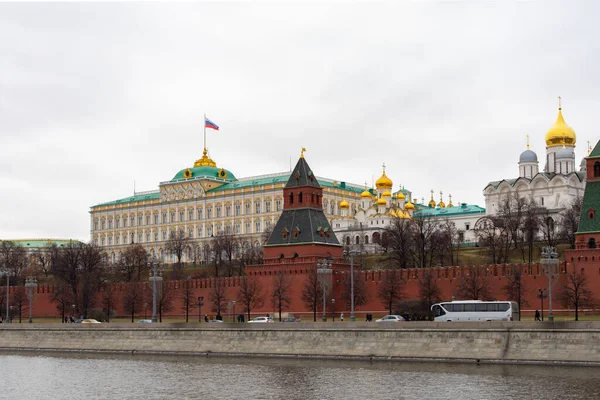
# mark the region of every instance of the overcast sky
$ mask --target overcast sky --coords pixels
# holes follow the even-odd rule
[[[428,202],[430,189],[454,196],[452,200],[484,205],[482,190],[490,180],[518,177],[517,163],[528,133],[543,169],[545,134],[555,121],[558,95],[562,96],[565,121],[577,131],[577,165],[586,153],[587,141],[599,141],[600,28],[598,2],[553,2],[336,2],[283,2],[206,3],[0,4],[0,239],[49,237],[89,240],[89,206],[131,195],[134,190],[154,190],[202,155],[203,113],[221,127],[220,132],[207,130],[209,154],[219,165],[241,177],[286,171],[306,146],[306,158],[316,175],[359,184],[379,178],[384,161],[396,191],[401,184]]]

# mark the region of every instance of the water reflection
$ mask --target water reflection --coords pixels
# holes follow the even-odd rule
[[[0,353],[0,363],[3,381],[0,399],[104,399],[111,398],[134,399],[271,399],[478,399],[583,399],[600,398],[600,368],[487,365],[432,363],[367,362],[361,361],[240,358],[223,358],[94,354],[18,353]]]

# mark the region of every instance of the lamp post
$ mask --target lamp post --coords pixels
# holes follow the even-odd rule
[[[335,322],[335,298],[333,298],[331,299],[332,307],[332,322]]]
[[[203,304],[203,296],[198,296],[197,301],[198,299],[198,321],[200,324],[201,320],[201,308]]]
[[[31,277],[27,277],[26,279],[25,288],[26,288],[29,300],[29,323],[32,323],[32,311],[33,295],[33,291],[38,285],[37,281],[35,278]]]
[[[236,300],[232,301],[233,309],[233,321],[235,324],[236,320],[237,315],[236,317],[235,307],[236,301],[234,301]]]
[[[548,301],[549,307],[548,318],[549,322],[554,320],[552,305],[552,284],[555,265],[556,266],[559,264],[558,255],[555,248],[547,246],[542,249],[541,258],[541,263],[544,267],[548,278]]]
[[[331,262],[327,260],[323,260],[321,263],[317,263],[317,275],[323,289],[323,308],[322,321],[325,322],[327,321],[326,310],[326,304],[327,300],[326,297],[326,293],[328,288],[327,277],[331,278],[332,271],[331,266]]]
[[[350,256],[351,268],[350,272],[351,286],[351,310],[350,321],[354,323],[356,319],[354,309],[354,299],[355,301],[354,294],[354,268],[353,261],[354,255],[358,254],[359,252],[355,250],[350,250],[346,253]]]
[[[546,297],[548,297],[547,293],[546,292],[547,289],[545,288],[538,288],[538,293],[537,297],[540,299],[541,303],[541,318],[542,322],[544,319],[544,315],[543,302]]]
[[[155,256],[152,256],[151,261],[153,272],[149,279],[152,282],[153,286],[152,322],[155,323],[157,322],[157,281],[160,282],[162,281],[162,276],[158,274],[158,261]]]

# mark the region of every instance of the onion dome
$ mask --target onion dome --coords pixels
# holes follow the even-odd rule
[[[442,201],[444,200],[440,200],[440,202],[436,205],[440,208],[445,208],[446,206],[446,204]]]
[[[384,198],[380,198],[377,202],[378,205],[384,205],[384,207],[387,203],[385,199]]]
[[[519,163],[532,162],[538,162],[537,155],[536,153],[531,150],[528,149],[521,153],[521,154],[519,158]]]
[[[382,195],[382,197],[391,197],[391,192],[389,191],[385,191]]]
[[[565,122],[562,113],[562,109],[559,97],[559,109],[557,118],[554,124],[548,131],[545,138],[546,143],[547,147],[557,146],[562,145],[567,145],[574,146],[576,142],[576,135],[574,130],[569,126]]]
[[[453,195],[449,194],[449,204],[448,202],[447,207],[453,207],[452,200],[452,196]]]
[[[393,208],[391,211],[390,209],[389,215],[394,217],[398,217],[398,216]]]
[[[580,171],[586,171],[586,158],[584,158],[581,160],[580,167]]]
[[[383,164],[383,171],[382,175],[376,182],[376,188],[381,189],[392,189],[393,183],[391,179],[387,177],[386,173],[385,172],[385,164]]]
[[[341,209],[345,209],[349,208],[349,204],[345,199],[343,200],[342,201],[339,206]]]
[[[405,195],[400,191],[396,196],[396,199],[399,200],[403,200],[405,199]]]
[[[433,200],[433,196],[428,204],[429,207],[434,208],[436,207],[436,203],[434,199]]]
[[[360,197],[363,198],[371,198],[372,195],[371,194],[366,188],[361,194]]]
[[[409,199],[408,201],[405,205],[405,207],[404,205],[405,210],[414,210],[415,207],[414,206]]]
[[[564,147],[556,153],[556,158],[557,160],[562,159],[573,159],[574,157],[574,153],[571,149]]]

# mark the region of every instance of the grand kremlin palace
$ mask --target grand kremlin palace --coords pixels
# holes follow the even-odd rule
[[[171,180],[160,183],[158,190],[141,193],[91,207],[91,236],[92,242],[103,247],[107,252],[111,261],[115,262],[126,246],[132,243],[141,244],[153,255],[166,262],[172,261],[164,247],[172,231],[183,230],[195,243],[184,256],[184,261],[204,260],[203,250],[213,237],[222,234],[234,234],[240,238],[244,246],[261,246],[266,239],[264,232],[272,230],[283,209],[283,189],[291,173],[285,172],[238,179],[231,171],[217,166],[204,148],[203,156],[191,167],[180,170]],[[392,181],[385,175],[385,169],[373,189],[327,178],[316,177],[323,188],[323,209],[335,230],[340,242],[349,245],[372,246],[393,218],[409,218],[423,206],[410,203],[411,193],[403,188],[392,193]],[[449,205],[448,212],[455,208],[467,215],[471,211]],[[477,216],[486,211],[477,207]],[[361,230],[353,229],[359,225]]]

